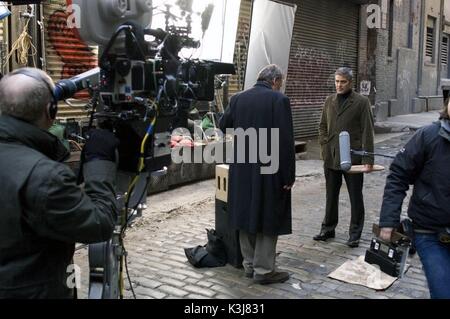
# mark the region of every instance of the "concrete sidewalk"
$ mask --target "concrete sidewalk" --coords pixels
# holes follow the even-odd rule
[[[432,111],[428,112],[409,114],[390,117],[385,121],[375,123],[375,132],[378,133],[406,132],[410,130],[416,130],[433,122],[438,120],[439,116],[439,111]]]

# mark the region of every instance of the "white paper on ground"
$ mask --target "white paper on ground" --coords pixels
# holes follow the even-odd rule
[[[390,276],[380,270],[379,267],[368,263],[364,261],[364,256],[361,256],[356,259],[347,261],[333,272],[328,275],[328,277],[348,283],[360,285],[376,290],[384,290],[391,286],[398,278]]]

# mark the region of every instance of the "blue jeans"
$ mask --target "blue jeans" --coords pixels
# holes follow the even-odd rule
[[[414,233],[415,238],[414,239],[416,249],[420,257],[428,283],[431,299],[450,299],[450,245],[439,242],[438,235],[436,234],[432,234]]]

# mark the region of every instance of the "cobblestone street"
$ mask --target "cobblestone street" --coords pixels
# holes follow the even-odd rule
[[[344,283],[327,277],[327,275],[348,260],[364,255],[372,237],[372,224],[377,223],[387,170],[373,173],[365,176],[364,190],[366,213],[365,225],[360,246],[352,249],[346,246],[350,216],[350,209],[347,192],[344,184],[341,192],[340,205],[340,221],[336,230],[336,238],[325,243],[312,241],[312,237],[319,231],[324,212],[325,198],[325,183],[322,171],[322,162],[317,160],[299,160],[297,164],[297,182],[293,192],[293,233],[288,236],[280,236],[277,248],[277,264],[280,269],[290,272],[291,278],[286,283],[261,286],[244,277],[244,271],[228,265],[224,267],[196,269],[188,263],[183,248],[206,244],[206,228],[215,228],[214,197],[215,191],[213,179],[177,188],[148,198],[148,208],[127,233],[126,244],[130,276],[137,298],[154,298],[158,299],[175,298],[212,298],[216,299],[239,298],[284,298],[288,299],[305,298],[370,299],[415,298],[429,298],[427,286],[418,255],[408,259],[411,266],[405,276],[385,291],[377,291],[361,286]],[[411,137],[411,132],[377,144],[377,151],[386,154],[393,154]],[[86,297],[87,284],[86,249],[77,252],[76,261],[82,268],[83,286],[81,290],[81,297]],[[376,163],[388,167],[390,160],[377,157]],[[131,292],[127,290],[126,298],[132,298]]]

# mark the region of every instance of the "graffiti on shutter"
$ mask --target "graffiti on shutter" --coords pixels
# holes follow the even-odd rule
[[[97,67],[97,59],[96,48],[88,45],[80,38],[76,28],[69,28],[67,22],[70,15],[66,9],[71,0],[55,0],[44,3],[44,12],[46,33],[45,37],[46,63],[46,70],[55,82],[56,81],[72,77]],[[71,103],[74,107],[69,108],[64,102],[60,109],[59,116],[63,118],[72,117],[80,117],[87,116],[83,108],[90,96],[86,90],[75,94],[75,101]]]
[[[349,66],[353,69],[355,78],[353,83],[357,84],[358,50],[359,6],[350,1],[330,0],[304,0],[299,3],[296,14],[286,85],[286,93],[291,100],[294,125],[294,134],[297,139],[305,139],[317,136],[321,112],[325,100],[328,95],[335,93],[334,80],[334,73],[337,68],[343,66]],[[298,0],[289,2],[298,4]]]

